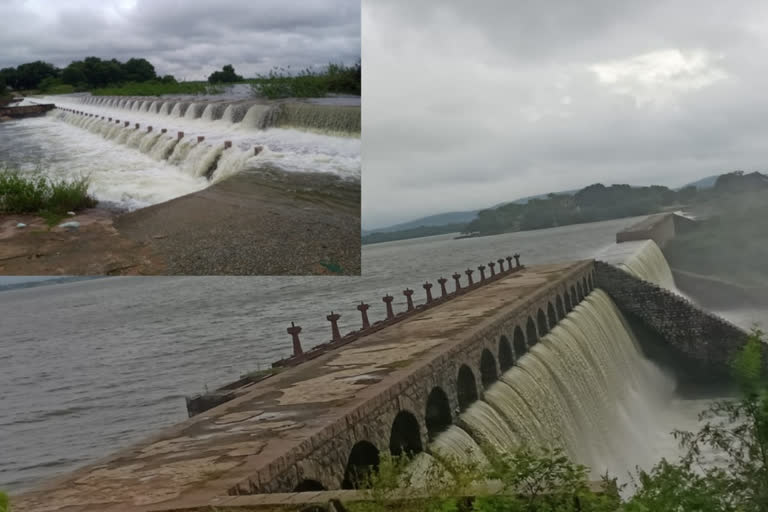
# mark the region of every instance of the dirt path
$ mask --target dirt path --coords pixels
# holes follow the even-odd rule
[[[0,216],[0,274],[15,275],[360,275],[360,201],[359,186],[331,177],[264,170],[240,174],[205,190],[120,216],[101,209],[90,210],[68,219],[81,222],[80,229],[72,232],[56,227],[49,230],[42,219],[28,216]],[[19,221],[29,226],[20,230],[15,227]]]

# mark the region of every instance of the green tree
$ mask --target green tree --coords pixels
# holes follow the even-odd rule
[[[156,79],[157,77],[154,66],[150,62],[143,58],[131,58],[123,65],[124,77],[125,80],[131,82],[144,82]]]
[[[648,512],[657,510],[684,511],[693,510],[705,512],[756,512],[768,510],[768,394],[762,362],[762,331],[754,330],[743,347],[732,361],[733,374],[741,390],[740,399],[716,401],[699,416],[707,422],[698,432],[678,431],[674,432],[685,451],[679,462],[673,463],[663,460],[649,471],[639,471],[635,484],[637,491],[624,509],[629,512]]]
[[[27,63],[20,65],[16,68],[16,74],[14,88],[19,89],[37,89],[41,81],[48,77],[57,77],[60,71],[52,64],[41,61],[34,61],[36,62]]]
[[[231,64],[223,66],[222,71],[217,71],[213,73],[207,78],[210,83],[231,83],[238,82],[243,80],[242,76],[236,74],[234,68]]]

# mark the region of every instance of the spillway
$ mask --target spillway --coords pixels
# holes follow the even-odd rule
[[[508,454],[523,446],[560,447],[574,461],[587,465],[596,480],[607,471],[622,476],[636,465],[646,466],[658,460],[658,450],[648,446],[657,444],[659,433],[658,417],[668,410],[674,398],[675,380],[643,356],[635,337],[621,313],[606,293],[596,289],[486,390],[481,399],[468,407],[453,425],[437,436],[427,449],[430,454],[482,465],[487,463],[484,451],[490,448]]]

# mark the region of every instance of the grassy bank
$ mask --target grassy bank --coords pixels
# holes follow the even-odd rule
[[[221,86],[212,85],[203,81],[168,83],[157,81],[149,81],[151,82],[133,83],[128,83],[118,86],[93,89],[91,93],[95,96],[156,96],[170,94],[218,94],[224,90]]]
[[[361,95],[361,63],[350,66],[346,66],[342,64],[330,64],[322,69],[307,68],[295,73],[287,68],[275,68],[267,74],[248,81],[256,93],[271,99],[291,97],[322,97],[332,93]]]
[[[76,211],[96,206],[97,202],[88,192],[89,184],[88,178],[80,178],[72,180],[61,179],[57,180],[49,178],[38,173],[34,175],[25,175],[14,169],[0,168],[0,214],[34,214],[42,216],[52,225],[58,222],[70,211]]]

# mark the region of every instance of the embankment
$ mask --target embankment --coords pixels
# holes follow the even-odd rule
[[[346,181],[330,175],[287,173],[268,168],[241,173],[201,191],[130,213],[111,212],[103,209],[84,213],[69,219],[82,223],[77,231],[68,231],[60,227],[49,230],[41,219],[8,215],[0,217],[2,245],[0,249],[0,273],[7,275],[175,275],[302,275],[335,274],[356,275],[360,273],[360,206],[359,183]],[[26,228],[16,229],[17,221],[29,224]]]

